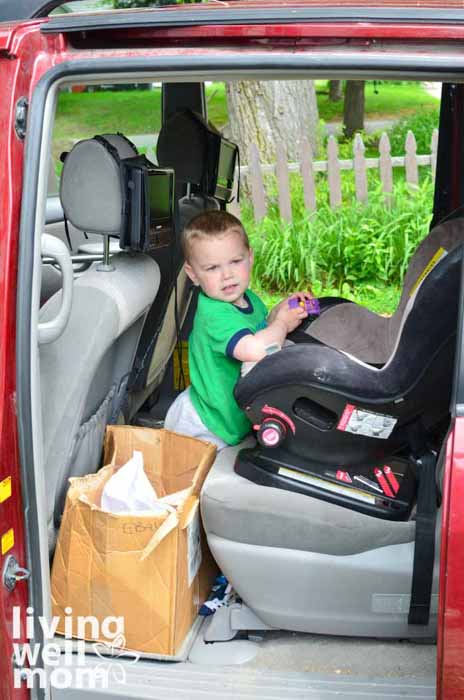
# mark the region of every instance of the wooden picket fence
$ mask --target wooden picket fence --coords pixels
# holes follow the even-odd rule
[[[357,134],[353,143],[353,158],[339,160],[338,143],[334,136],[329,136],[326,161],[314,161],[311,146],[307,138],[301,141],[301,161],[297,163],[288,163],[284,147],[279,142],[276,146],[276,164],[261,164],[257,147],[254,143],[250,150],[250,163],[240,167],[240,175],[247,178],[253,207],[255,220],[260,220],[267,215],[267,199],[264,174],[275,173],[277,183],[279,208],[282,219],[288,222],[292,221],[290,182],[289,174],[299,172],[302,177],[305,207],[309,211],[316,211],[316,186],[315,173],[322,172],[327,173],[330,208],[336,208],[342,204],[341,170],[354,170],[356,199],[361,202],[368,202],[367,170],[374,168],[379,169],[379,175],[387,207],[390,203],[393,192],[393,168],[404,167],[406,183],[417,185],[419,181],[419,166],[430,166],[433,179],[435,175],[438,141],[438,130],[434,129],[431,141],[431,153],[427,155],[416,155],[416,140],[412,131],[408,131],[405,143],[405,152],[403,156],[392,156],[389,138],[385,132],[380,137],[378,158],[365,158],[365,147],[361,135]],[[240,217],[239,206],[235,199],[228,210]]]

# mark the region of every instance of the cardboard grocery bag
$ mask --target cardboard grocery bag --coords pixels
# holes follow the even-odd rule
[[[202,485],[215,458],[216,446],[168,431],[128,426],[108,426],[105,442],[104,461],[107,465],[96,474],[71,479],[52,568],[52,595],[53,615],[60,617],[57,633],[69,635],[70,625],[74,637],[108,643],[108,620],[114,617],[123,618],[124,647],[149,654],[174,655],[178,652],[197,614],[200,605],[206,598],[218,571],[207,548],[200,521],[199,496]],[[100,505],[103,487],[110,477],[132,457],[134,450],[142,451],[144,458],[144,470],[159,499],[171,493],[182,492],[177,507],[162,514],[115,514],[102,511]],[[93,618],[84,625],[84,619],[89,616]]]

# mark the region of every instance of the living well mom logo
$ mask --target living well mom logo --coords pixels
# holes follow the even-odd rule
[[[24,685],[28,688],[47,688],[51,686],[57,689],[74,688],[78,689],[99,688],[109,688],[113,683],[126,684],[126,666],[137,662],[141,656],[137,652],[125,651],[124,617],[109,616],[99,620],[93,616],[79,616],[73,617],[71,608],[65,608],[63,639],[59,642],[53,641],[60,619],[57,615],[48,620],[41,616],[34,618],[34,608],[26,608],[26,641],[21,643],[21,609],[17,605],[13,609],[13,639],[14,687],[19,688]],[[41,644],[34,641],[34,624],[40,625],[46,641]],[[99,640],[86,646],[86,642],[73,640],[73,628],[78,637]]]

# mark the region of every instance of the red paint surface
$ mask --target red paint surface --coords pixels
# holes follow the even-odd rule
[[[181,27],[169,29],[158,29],[126,30],[129,36],[141,38],[167,38],[171,39],[190,38],[200,38],[213,40],[229,38],[285,39],[283,38],[308,39],[326,38],[331,39],[392,39],[396,40],[415,39],[455,40],[464,38],[464,26],[455,25],[413,24],[375,24],[371,22],[351,22],[344,21],[333,25],[326,23],[305,23],[278,25],[210,25],[191,27]],[[116,31],[111,34],[116,37]]]
[[[20,204],[23,145],[15,136],[12,126],[12,100],[27,84],[26,76],[19,71],[17,62],[0,59],[0,82],[2,86],[2,99],[0,103],[0,161],[2,165],[0,172],[0,290],[1,309],[0,314],[0,377],[0,481],[11,475],[12,482],[12,496],[0,504],[0,537],[12,528],[14,532],[14,546],[7,552],[0,554],[0,564],[2,571],[6,555],[13,554],[22,566],[26,566],[24,539],[16,412],[15,337],[17,252]],[[12,644],[12,622],[13,606],[21,606],[24,611],[27,604],[27,582],[20,582],[11,594],[0,584],[0,696],[2,700],[22,700],[29,696],[27,690],[13,689]]]
[[[464,531],[464,510],[463,506],[464,492],[464,418],[457,418],[454,432],[449,439],[443,480],[442,535],[440,570],[440,588],[439,603],[437,696],[441,700],[453,700],[464,697],[464,665],[463,661],[464,639],[464,559],[463,555]]]

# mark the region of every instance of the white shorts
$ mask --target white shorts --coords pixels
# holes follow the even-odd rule
[[[189,387],[175,399],[168,411],[164,423],[164,427],[169,430],[213,443],[218,447],[218,450],[228,446],[220,437],[209,431],[202,421],[192,403],[189,393]]]

